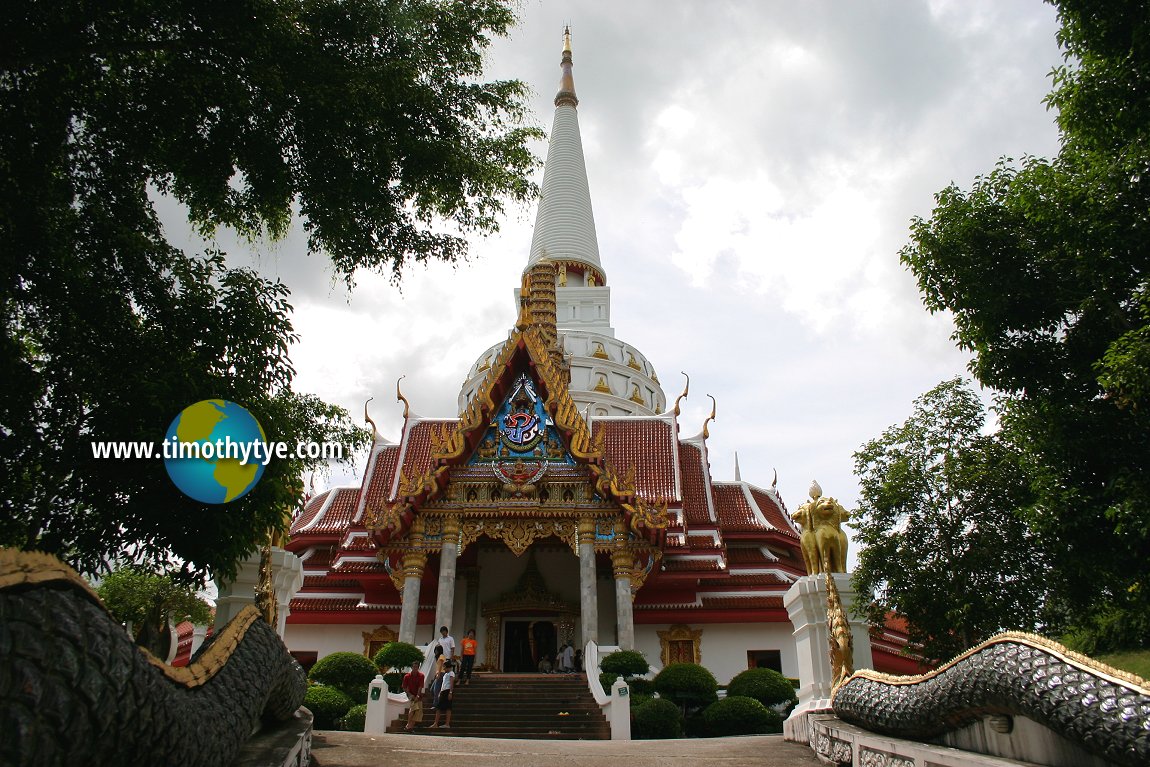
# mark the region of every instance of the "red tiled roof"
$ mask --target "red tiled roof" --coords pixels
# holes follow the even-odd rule
[[[303,532],[309,534],[319,534],[342,533],[348,526],[355,508],[355,503],[358,496],[358,488],[352,487],[338,487],[331,490],[334,496],[323,515],[315,525]]]
[[[294,534],[311,522],[320,511],[331,490],[327,490],[314,496],[307,501],[303,510],[292,522],[289,533]]]
[[[712,524],[707,502],[707,475],[705,470],[702,452],[698,446],[690,443],[679,442],[679,451],[684,515],[688,527],[699,524],[705,525]]]
[[[341,599],[326,598],[316,599],[295,597],[290,601],[289,606],[292,613],[296,613],[308,611],[319,611],[326,612],[355,610],[360,603],[360,599],[356,597]]]
[[[668,557],[664,559],[663,566],[665,570],[674,572],[709,571],[717,571],[722,569],[720,562],[716,559],[685,559],[678,557]]]
[[[605,458],[610,466],[621,476],[625,476],[633,465],[635,471],[636,494],[647,500],[663,500],[674,501],[678,499],[676,484],[674,435],[673,424],[669,418],[657,417],[628,417],[628,418],[593,420],[593,426],[596,435],[603,433]]]
[[[341,551],[354,552],[364,552],[373,553],[378,550],[378,546],[371,535],[367,533],[366,529],[360,525],[354,525],[350,531],[344,538],[341,545]],[[361,533],[363,534],[353,536],[349,533]]]
[[[709,579],[700,583],[700,587],[743,586],[768,586],[785,585],[789,587],[791,582],[775,573],[747,574],[740,574],[735,571],[731,571],[729,577],[720,580],[716,579]]]
[[[358,592],[362,588],[357,580],[334,578],[325,575],[323,576],[306,576],[304,579],[303,589],[306,590],[312,589],[325,591],[330,590],[340,590],[353,589]]]
[[[421,419],[416,421],[405,431],[402,442],[400,460],[403,472],[409,480],[421,477],[433,467],[431,456],[431,433],[433,428],[440,429],[444,423],[457,423],[459,419]]]
[[[733,565],[749,565],[772,566],[778,564],[772,560],[758,547],[740,548],[742,547],[729,547],[727,551],[728,562]]]
[[[717,515],[723,530],[733,532],[764,531],[768,529],[752,508],[743,489],[743,483],[713,483],[712,489]]]
[[[797,540],[800,536],[789,517],[786,513],[767,492],[752,485],[748,485],[753,500],[769,523],[779,531]]]
[[[692,549],[710,549],[717,550],[723,547],[721,540],[717,541],[713,535],[694,535],[690,534],[686,536],[688,546]]]
[[[312,554],[303,561],[304,570],[315,570],[328,567],[331,563],[333,556],[333,551],[331,547],[325,546],[317,546],[312,549]]]
[[[383,445],[373,450],[365,475],[365,480],[357,500],[357,514],[366,509],[383,506],[390,499],[391,489],[395,475],[400,445]]]
[[[783,607],[783,599],[781,595],[776,596],[724,597],[702,597],[701,601],[704,608],[757,609],[771,609]]]

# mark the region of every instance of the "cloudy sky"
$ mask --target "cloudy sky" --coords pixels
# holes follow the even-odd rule
[[[913,398],[966,369],[967,358],[952,345],[950,321],[924,311],[912,278],[897,260],[913,215],[929,216],[934,193],[953,181],[966,188],[1002,156],[1051,155],[1058,149],[1053,116],[1042,104],[1052,68],[1060,63],[1054,9],[1036,0],[935,0],[931,2],[548,2],[529,0],[521,5],[522,24],[490,50],[489,76],[524,79],[533,89],[535,120],[549,131],[565,22],[571,25],[581,128],[602,259],[612,291],[612,320],[617,336],[640,349],[654,365],[670,400],[680,392],[684,370],[692,377],[681,425],[686,436],[699,432],[715,395],[719,413],[708,444],[713,477],[730,480],[737,450],[744,479],[766,486],[777,468],[780,492],[793,511],[813,478],[852,509],[858,500],[851,453],[909,415]],[[371,412],[386,437],[398,438],[402,409],[393,396],[399,375],[416,414],[454,417],[463,376],[482,351],[505,336],[515,319],[513,293],[527,259],[534,215],[534,207],[511,210],[500,234],[474,243],[471,262],[457,267],[417,268],[406,274],[401,292],[380,275],[360,274],[352,294],[333,278],[321,257],[306,257],[302,235],[246,250],[228,242],[234,261],[282,278],[291,287],[300,342],[292,354],[299,371],[295,386],[361,414],[365,398],[375,396]],[[359,480],[339,470],[318,485]]]

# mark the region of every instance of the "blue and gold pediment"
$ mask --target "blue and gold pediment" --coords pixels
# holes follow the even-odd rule
[[[471,464],[514,464],[534,466],[531,475],[540,474],[530,482],[537,480],[550,464],[574,465],[575,461],[560,439],[559,433],[537,392],[534,382],[525,374],[520,374],[501,404],[469,462]]]

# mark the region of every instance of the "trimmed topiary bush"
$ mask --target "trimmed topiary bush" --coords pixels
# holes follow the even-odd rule
[[[305,695],[304,706],[310,710],[314,716],[314,728],[326,730],[338,729],[340,718],[346,714],[354,704],[351,698],[336,688],[324,685],[317,684],[309,686]]]
[[[381,669],[392,669],[406,673],[413,663],[422,663],[425,657],[424,650],[412,644],[403,642],[389,642],[378,651],[372,660]]]
[[[716,736],[762,734],[782,731],[782,718],[779,713],[765,706],[756,699],[743,696],[729,696],[708,706],[702,714],[706,723],[708,734]]]
[[[365,724],[367,705],[365,704],[353,705],[340,720],[341,729],[346,731],[363,732],[365,728]]]
[[[634,727],[632,735],[637,739],[660,739],[679,738],[682,734],[682,715],[678,706],[668,700],[657,698],[647,701],[633,710]]]
[[[649,663],[641,653],[631,650],[620,650],[609,654],[602,658],[600,665],[600,671],[622,676],[626,680],[649,673],[650,669]]]
[[[363,655],[352,652],[336,652],[321,658],[312,668],[309,674],[309,679],[316,683],[336,688],[352,699],[353,703],[366,702],[368,685],[379,672],[377,666]]]
[[[626,679],[632,695],[644,695],[652,698],[655,692],[655,687],[653,681],[640,677]]]
[[[383,678],[387,686],[389,692],[394,693],[400,693],[402,689],[402,680],[406,673],[398,671],[392,671],[387,673],[383,674]]]
[[[728,685],[727,693],[730,698],[738,696],[754,698],[767,707],[784,705],[791,709],[797,702],[795,690],[789,679],[771,669],[757,668],[744,671],[736,675]]]
[[[599,680],[605,692],[609,694],[614,683],[619,675],[615,673],[601,672],[599,676]]]
[[[667,666],[658,673],[654,680],[654,687],[661,697],[669,700],[680,706],[686,711],[690,709],[707,706],[717,700],[718,683],[709,670],[697,664],[689,663],[675,663]]]

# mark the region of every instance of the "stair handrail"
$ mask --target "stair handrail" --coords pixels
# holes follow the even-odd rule
[[[599,662],[600,656],[600,646],[593,640],[588,640],[584,650],[584,666],[587,677],[588,687],[596,702],[600,707],[605,709],[611,704],[612,698],[609,692],[605,691],[601,683]],[[611,647],[610,652],[619,648]],[[604,646],[602,650],[607,650],[608,646]]]

